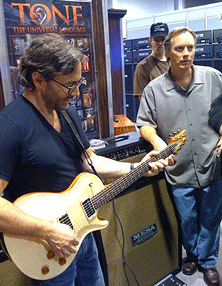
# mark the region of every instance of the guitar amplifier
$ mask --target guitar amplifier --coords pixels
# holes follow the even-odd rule
[[[222,58],[222,44],[220,43],[216,43],[218,44],[214,44],[214,58],[220,58],[218,59]]]
[[[218,29],[214,30],[214,43],[221,43],[222,41],[222,29]]]
[[[112,201],[102,206],[98,212],[98,217],[109,220],[109,227],[100,231],[100,239],[96,239],[99,251],[100,259],[108,286],[132,286],[136,285],[145,286],[151,286],[158,282],[170,274],[175,274],[179,272],[181,268],[182,258],[182,246],[179,228],[179,220],[170,189],[165,179],[164,173],[162,171],[156,176],[148,178],[143,177],[137,181],[129,188],[118,196]],[[150,144],[141,139],[138,132],[132,132],[124,135],[106,139],[106,147],[95,150],[97,154],[101,155],[124,162],[138,162],[152,149]]]
[[[124,54],[124,62],[127,63],[132,63],[133,61],[133,52],[131,51],[125,51]]]
[[[195,59],[209,59],[213,58],[213,45],[209,44],[200,44],[196,46]]]
[[[5,261],[0,263],[0,285],[3,286],[31,286],[31,282],[29,278],[19,270],[13,262],[9,260]]]
[[[213,31],[211,30],[204,30],[202,31],[196,31],[195,33],[197,37],[197,44],[212,43],[213,41]]]
[[[151,49],[143,49],[145,50],[141,50],[135,51],[133,53],[133,62],[135,63],[139,62],[143,59],[150,55],[152,51]]]
[[[132,40],[125,40],[124,39],[123,44],[124,51],[131,51],[132,49]]]
[[[122,135],[116,136],[112,138],[107,138],[102,140],[105,142],[105,146],[103,146],[99,148],[94,149],[95,153],[115,160],[122,160],[151,151],[152,149],[152,145],[141,138],[139,133],[137,132],[129,132],[129,133]]]
[[[148,49],[149,47],[149,38],[140,38],[138,39],[134,39],[133,42],[133,50]]]

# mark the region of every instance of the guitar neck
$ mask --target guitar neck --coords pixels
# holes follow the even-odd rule
[[[107,203],[113,199],[119,194],[149,171],[150,169],[149,163],[154,162],[160,159],[164,159],[171,155],[177,149],[179,144],[171,144],[164,149],[157,155],[148,159],[142,163],[133,170],[118,179],[111,184],[100,192],[96,194],[96,195],[92,197],[92,202],[95,209],[97,209],[104,204]]]

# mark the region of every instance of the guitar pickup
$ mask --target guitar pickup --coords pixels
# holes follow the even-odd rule
[[[87,199],[81,202],[81,204],[88,218],[90,218],[95,215],[96,211],[90,198],[87,198]]]

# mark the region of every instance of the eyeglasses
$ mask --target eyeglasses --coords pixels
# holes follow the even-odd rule
[[[78,80],[80,81],[73,82],[75,83],[71,86],[68,86],[64,84],[63,84],[55,79],[50,79],[56,82],[62,86],[68,89],[69,90],[68,93],[70,95],[74,92],[75,88],[80,87],[80,86],[84,80],[85,78],[82,77]]]

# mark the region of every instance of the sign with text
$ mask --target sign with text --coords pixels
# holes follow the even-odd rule
[[[33,38],[40,34],[47,33],[56,33],[62,36],[84,54],[85,61],[82,67],[82,75],[85,79],[80,89],[80,95],[77,101],[73,101],[71,105],[75,105],[79,116],[82,122],[82,126],[84,130],[89,138],[99,138],[99,132],[97,101],[95,82],[95,75],[93,57],[93,41],[91,11],[91,2],[50,1],[48,0],[5,0],[3,4],[4,8],[5,23],[7,40],[9,61],[12,80],[13,92],[14,99],[22,94],[23,88],[19,85],[18,78],[18,69],[20,58],[23,54],[26,47],[29,45]]]

